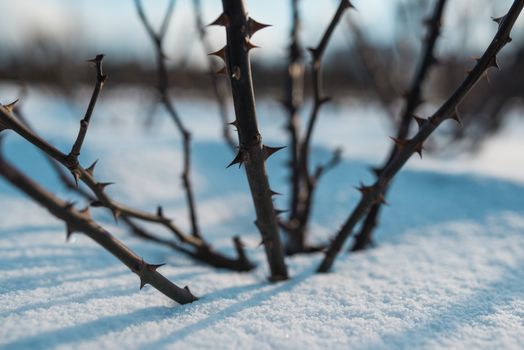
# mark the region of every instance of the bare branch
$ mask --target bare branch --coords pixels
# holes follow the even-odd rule
[[[103,74],[102,67],[103,54],[98,54],[94,59],[87,61],[96,64],[96,82],[86,113],[84,117],[80,122],[80,127],[78,135],[74,143],[68,156],[71,162],[78,162],[78,157],[80,154],[82,145],[86,135],[89,125],[92,114],[100,93],[107,78],[107,75]]]
[[[289,222],[292,222],[297,216],[300,202],[304,196],[304,192],[301,183],[299,160],[300,142],[300,117],[298,112],[303,104],[304,84],[304,73],[305,69],[300,38],[301,19],[300,17],[299,0],[291,0],[292,12],[292,23],[290,35],[291,41],[288,50],[288,65],[286,85],[286,92],[284,104],[288,113],[288,119],[287,130],[289,133],[289,143],[288,147],[290,154],[290,183],[291,187],[290,210]],[[288,232],[290,242],[289,241],[288,245],[298,246],[295,250],[300,250],[301,241],[301,237],[293,237],[301,234]],[[291,241],[298,241],[292,243]]]
[[[0,123],[8,125],[8,128],[19,134],[32,144],[36,146],[51,159],[52,164],[56,165],[57,162],[68,168],[71,172],[79,174],[79,180],[85,183],[92,192],[96,198],[92,202],[93,196],[75,185],[69,177],[63,175],[63,171],[59,170],[57,172],[60,178],[67,188],[74,190],[87,199],[91,201],[91,206],[101,206],[110,210],[115,218],[124,218],[127,225],[128,219],[132,218],[161,225],[174,234],[182,243],[187,244],[194,248],[195,250],[206,251],[206,255],[202,254],[198,255],[190,254],[193,257],[205,263],[212,264],[214,260],[226,258],[219,253],[214,251],[207,243],[200,239],[186,234],[169,218],[164,216],[160,211],[154,214],[132,208],[116,201],[109,196],[105,190],[108,183],[99,182],[94,175],[94,167],[92,166],[85,170],[79,163],[70,167],[66,155],[41,138],[33,131],[19,120],[4,106],[0,106]],[[234,268],[234,270],[238,270],[247,271],[252,268],[253,264],[249,262]],[[227,258],[231,262],[224,263],[222,267],[235,266],[235,262],[243,262],[238,259]],[[245,256],[244,251],[239,256]],[[209,257],[211,261],[204,260]]]
[[[157,268],[163,265],[155,265],[147,263],[135,253],[108,232],[94,222],[86,211],[76,211],[71,204],[62,201],[28,178],[9,164],[0,153],[0,175],[13,185],[44,207],[53,215],[66,223],[68,237],[74,232],[81,232],[88,236],[109,252],[124,264],[134,273],[140,277],[140,290],[145,284],[149,284],[162,293],[173,300],[181,304],[190,303],[198,299],[190,292],[188,287],[181,288],[171,282],[157,271]]]
[[[317,47],[309,49],[313,58],[312,77],[314,98],[312,111],[310,116],[300,154],[301,171],[309,177],[308,161],[309,153],[309,149],[313,132],[320,108],[324,104],[330,100],[329,98],[322,96],[322,88],[321,65],[322,59],[328,43],[336,26],[337,26],[345,11],[349,8],[354,8],[352,4],[347,0],[341,0],[335,14]]]
[[[423,102],[422,93],[422,86],[431,68],[437,61],[435,57],[434,49],[441,30],[441,25],[444,9],[446,4],[446,0],[438,0],[435,4],[433,14],[429,20],[424,22],[428,27],[428,34],[424,41],[424,48],[421,62],[415,75],[405,102],[397,132],[395,139],[404,140],[408,135],[409,130],[414,120],[418,123],[421,119],[415,115],[416,109]],[[373,241],[371,236],[380,212],[381,203],[376,203],[369,212],[360,231],[356,236],[352,251],[357,251],[364,248]],[[379,174],[396,155],[398,149],[395,144],[392,144],[389,155],[385,162],[378,171]],[[386,196],[387,189],[383,195]]]
[[[288,279],[288,274],[278,228],[275,209],[273,205],[272,194],[266,172],[265,161],[273,153],[272,149],[262,145],[262,138],[258,129],[250,62],[249,57],[249,51],[255,47],[250,40],[254,33],[265,26],[248,17],[243,0],[222,0],[224,12],[220,17],[227,33],[227,45],[225,49],[225,58],[233,95],[236,118],[235,124],[238,128],[239,144],[239,152],[233,163],[244,164],[255,208],[257,218],[255,223],[261,233],[271,273],[271,280],[275,281]]]
[[[156,33],[147,18],[143,10],[140,0],[135,0],[135,4],[140,18],[145,28],[154,44],[156,53],[158,80],[158,90],[160,99],[176,126],[182,138],[184,156],[182,177],[183,185],[185,191],[192,231],[192,235],[196,238],[202,239],[198,222],[194,194],[192,184],[190,179],[191,165],[191,134],[185,127],[169,95],[169,86],[167,70],[165,62],[165,56],[163,52],[163,45],[165,30]],[[169,23],[169,19],[173,10],[174,1],[171,1],[170,5],[167,10],[162,28]]]
[[[383,194],[389,183],[414,153],[420,150],[424,141],[434,132],[443,121],[456,118],[455,114],[456,108],[490,67],[494,67],[496,56],[503,47],[511,41],[510,34],[516,20],[524,7],[524,0],[515,0],[508,13],[500,20],[499,28],[491,43],[477,63],[464,80],[451,95],[432,116],[420,123],[420,129],[414,137],[408,140],[403,140],[403,145],[398,151],[393,160],[387,165],[373,185],[361,188],[362,192],[362,198],[355,209],[348,218],[336,235],[317,271],[320,272],[328,272],[346,240],[351,234],[355,226],[371,207],[375,203],[383,200]]]
[[[317,47],[309,49],[313,57],[312,72],[313,96],[313,105],[309,119],[306,128],[306,132],[302,141],[298,143],[299,147],[296,167],[297,176],[293,177],[292,198],[291,214],[287,223],[289,240],[287,252],[290,254],[307,251],[305,244],[305,232],[310,216],[316,180],[315,175],[310,173],[309,162],[310,146],[314,129],[319,113],[321,106],[331,100],[323,96],[322,87],[321,65],[323,56],[334,30],[340,21],[345,11],[354,6],[347,0],[341,0],[333,17],[321,39]],[[292,135],[297,130],[289,128]]]

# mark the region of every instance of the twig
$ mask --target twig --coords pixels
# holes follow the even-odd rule
[[[219,76],[221,73],[219,65],[212,57],[208,55],[209,76],[210,76],[213,89],[213,92],[219,108],[219,113],[222,123],[222,135],[226,143],[233,152],[236,152],[237,146],[232,136],[229,125],[226,90],[225,81],[220,79]],[[212,47],[206,35],[206,27],[202,18],[202,9],[200,0],[193,0],[193,5],[195,16],[195,22],[199,35],[200,41],[206,53],[212,51]]]
[[[422,59],[415,75],[405,102],[398,127],[396,138],[398,140],[404,140],[408,135],[409,130],[413,120],[420,121],[414,114],[417,108],[423,102],[422,93],[422,86],[431,68],[437,61],[434,53],[434,49],[441,30],[441,25],[444,9],[446,4],[446,0],[438,0],[435,4],[433,14],[430,19],[424,22],[429,27],[427,36],[424,40],[425,45],[423,52]],[[365,219],[360,231],[355,237],[355,241],[351,251],[357,251],[366,248],[372,241],[372,235],[382,204],[377,202],[370,210]],[[381,172],[395,156],[399,149],[393,143],[388,157],[383,165],[377,171],[377,175]],[[384,197],[386,196],[387,188],[384,192]]]
[[[288,253],[302,250],[304,240],[300,232],[296,230],[297,225],[296,218],[298,214],[299,206],[305,196],[304,190],[301,181],[299,161],[300,141],[300,117],[298,113],[303,104],[304,86],[304,73],[305,69],[300,38],[301,19],[300,17],[299,0],[291,0],[292,14],[292,24],[290,34],[290,44],[288,50],[288,66],[286,80],[286,92],[284,104],[288,114],[287,130],[289,133],[289,142],[288,146],[290,155],[290,183],[291,187],[290,206],[290,213],[287,225],[288,242],[286,250]]]
[[[68,189],[74,191],[78,193],[83,197],[87,199],[90,203],[97,200],[95,196],[91,193],[80,186],[75,181],[71,180],[70,176],[64,169],[61,164],[45,153],[43,151],[42,154],[45,158],[64,186]],[[13,113],[17,118],[21,122],[29,129],[34,132],[34,130],[25,116],[22,111],[18,103],[13,109]]]
[[[54,161],[58,162],[74,174],[79,174],[78,179],[87,185],[97,199],[90,205],[95,207],[100,206],[104,207],[111,211],[116,220],[118,217],[127,218],[132,218],[161,225],[174,234],[181,242],[192,246],[195,250],[205,252],[205,254],[191,255],[203,262],[216,266],[213,261],[222,259],[224,256],[212,250],[210,246],[204,241],[195,237],[186,234],[170,219],[164,216],[163,211],[159,210],[156,214],[146,212],[127,206],[112,199],[104,190],[111,183],[106,183],[100,182],[95,178],[94,173],[96,162],[87,169],[83,168],[80,164],[69,164],[67,155],[63,153],[50,144],[19,120],[12,114],[13,104],[0,107],[0,125],[5,125],[5,129],[9,129],[15,132],[21,136],[39,149]],[[67,187],[75,190],[78,187],[68,178],[63,176],[63,172],[59,171],[58,174]],[[253,268],[253,264],[243,263],[233,269],[239,271],[248,271]],[[235,259],[227,258],[231,261],[222,267],[234,266],[235,262],[242,262],[240,258]],[[92,196],[84,191],[77,190],[78,193],[90,200]],[[243,251],[239,256],[246,256]],[[211,261],[205,260],[208,256]]]
[[[505,16],[495,19],[499,24],[499,28],[491,43],[475,66],[460,85],[434,114],[427,119],[421,120],[418,133],[412,138],[397,141],[399,150],[393,159],[380,174],[376,182],[371,186],[361,186],[362,197],[357,206],[337,233],[324,258],[318,269],[318,272],[328,272],[346,240],[351,234],[355,226],[371,207],[375,203],[383,200],[383,194],[389,183],[414,153],[421,151],[423,143],[438,127],[444,121],[450,119],[457,119],[456,112],[457,107],[469,92],[490,67],[498,68],[496,56],[503,47],[511,41],[510,32],[524,5],[524,0],[515,0],[509,11]]]
[[[184,153],[182,179],[185,191],[192,231],[192,235],[197,238],[202,239],[198,222],[194,195],[192,185],[190,178],[191,166],[191,135],[188,129],[186,129],[169,95],[169,84],[167,70],[163,48],[164,39],[173,10],[175,1],[171,0],[166,11],[161,28],[158,33],[152,27],[145,14],[140,0],[135,0],[136,8],[140,19],[154,44],[156,55],[158,82],[158,91],[160,99],[176,126],[183,139],[182,141]]]
[[[305,231],[310,215],[313,196],[317,178],[310,174],[309,163],[310,146],[313,133],[319,113],[321,107],[331,99],[323,96],[322,89],[321,62],[324,54],[333,32],[345,11],[349,8],[354,8],[350,1],[346,0],[341,0],[337,9],[333,17],[321,39],[317,47],[309,49],[313,57],[312,72],[313,98],[313,105],[310,117],[308,121],[304,138],[300,143],[298,158],[298,185],[294,183],[294,187],[298,187],[297,194],[293,193],[293,198],[296,198],[296,202],[292,202],[291,214],[289,221],[289,225],[290,246],[288,246],[288,253],[293,254],[297,252],[301,252],[305,250]],[[296,203],[296,207],[292,206]]]
[[[133,233],[143,239],[152,241],[159,244],[169,247],[190,257],[198,261],[202,261],[211,266],[218,268],[225,268],[234,271],[244,272],[249,271],[256,267],[247,257],[245,254],[244,247],[239,237],[234,237],[233,241],[237,254],[237,258],[233,259],[213,250],[209,245],[195,246],[191,246],[187,247],[179,244],[171,240],[162,238],[156,235],[155,235],[136,224],[132,219],[125,217],[123,220]]]
[[[284,259],[283,247],[280,239],[275,210],[272,199],[273,192],[270,188],[265,166],[266,159],[281,148],[268,147],[262,144],[262,138],[258,129],[249,53],[255,46],[250,40],[253,34],[266,26],[248,17],[243,0],[222,0],[224,13],[213,23],[225,26],[227,34],[227,46],[213,54],[224,59],[231,84],[235,110],[236,120],[232,123],[237,127],[239,140],[239,150],[237,155],[230,165],[236,164],[245,165],[246,173],[256,212],[256,219],[255,223],[261,233],[270,270],[272,281],[284,280],[288,278],[287,268]]]
[[[301,27],[299,0],[291,0],[292,12],[292,23],[290,36],[291,42],[288,51],[288,67],[286,79],[286,99],[284,104],[288,112],[288,122],[287,129],[290,133],[289,148],[291,159],[290,165],[291,175],[292,195],[290,208],[292,212],[296,210],[299,194],[298,196],[299,174],[298,161],[300,128],[298,111],[303,104],[304,84],[304,70],[305,70],[299,32]]]
[[[129,268],[129,269],[140,277],[140,290],[145,284],[149,284],[162,293],[173,300],[181,304],[190,303],[198,299],[190,292],[188,287],[181,288],[171,282],[156,270],[162,265],[148,264],[135,253],[100,226],[95,223],[91,218],[87,210],[81,211],[75,210],[72,205],[61,200],[50,193],[28,178],[19,171],[10,165],[0,153],[0,175],[13,185],[44,207],[53,215],[66,223],[68,239],[73,232],[81,232],[88,236],[109,252]]]
[[[78,162],[78,157],[80,154],[82,145],[86,135],[89,125],[92,114],[100,93],[103,87],[104,83],[107,78],[107,75],[103,74],[102,67],[103,54],[98,54],[94,59],[87,61],[96,64],[96,83],[87,109],[84,118],[80,122],[80,127],[78,135],[74,143],[68,156],[70,158],[70,162]],[[78,180],[77,178],[74,179]]]

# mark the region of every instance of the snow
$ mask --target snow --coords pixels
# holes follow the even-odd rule
[[[194,133],[194,179],[202,230],[218,250],[232,254],[231,237],[240,234],[258,268],[250,273],[237,273],[206,267],[166,248],[138,240],[116,225],[108,214],[98,210],[93,212],[102,224],[151,263],[167,262],[160,271],[180,286],[188,285],[201,300],[189,305],[179,306],[148,286],[139,292],[137,278],[115,259],[83,235],[66,244],[64,225],[0,181],[0,349],[189,348],[278,348],[389,349],[396,348],[465,349],[520,348],[524,341],[524,155],[500,151],[522,149],[524,122],[516,120],[475,155],[442,158],[427,155],[422,161],[414,157],[396,180],[378,230],[376,248],[359,254],[341,254],[331,274],[313,274],[322,255],[300,256],[287,259],[293,279],[279,284],[266,283],[267,269],[253,222],[254,215],[242,169],[224,169],[232,156],[221,140],[214,103],[187,98],[179,101],[180,112]],[[97,108],[81,159],[86,166],[99,157],[97,175],[104,181],[115,181],[110,194],[135,206],[153,211],[159,203],[183,228],[189,225],[180,186],[179,140],[166,117],[158,114],[157,124],[148,132],[139,131],[143,109],[139,92],[127,91],[104,95]],[[312,240],[323,242],[335,232],[359,197],[353,186],[371,179],[367,167],[380,161],[389,143],[378,110],[355,104],[325,110],[315,137],[314,161],[325,158],[330,147],[343,146],[345,162],[326,176],[320,186],[314,216]],[[39,131],[65,150],[75,135],[83,101],[66,107],[62,101],[48,102],[49,95],[32,90],[23,109]],[[14,135],[8,136],[5,149],[9,158],[63,198],[74,198],[62,188],[38,153]],[[269,145],[282,145],[282,115],[272,101],[260,101],[261,128]],[[284,152],[269,160],[269,173],[273,188],[282,193],[287,188],[283,170]],[[285,199],[277,199],[277,206],[285,208]],[[7,96],[14,90],[0,88]]]

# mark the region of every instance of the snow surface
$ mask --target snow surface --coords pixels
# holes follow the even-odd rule
[[[206,237],[221,251],[232,253],[230,238],[240,233],[259,268],[250,273],[236,273],[203,266],[166,248],[135,239],[118,227],[104,211],[94,211],[97,219],[151,263],[168,262],[160,271],[180,286],[188,285],[202,299],[190,305],[179,306],[148,286],[139,292],[137,278],[115,259],[81,234],[66,245],[63,224],[0,181],[0,349],[192,348],[284,348],[385,349],[398,348],[465,349],[520,348],[524,342],[524,155],[513,150],[524,149],[523,122],[515,121],[507,130],[489,140],[487,146],[473,157],[412,159],[396,180],[378,230],[377,247],[361,254],[341,254],[331,274],[317,275],[313,273],[322,256],[300,256],[287,259],[293,279],[273,285],[266,282],[267,270],[256,230],[252,223],[254,216],[243,170],[224,168],[232,156],[221,140],[214,103],[187,98],[180,103],[180,112],[194,133],[194,179],[202,228]],[[97,172],[101,179],[118,183],[109,190],[115,197],[138,207],[152,210],[159,204],[181,225],[187,228],[187,216],[180,187],[179,140],[167,119],[159,112],[157,122],[147,134],[139,130],[147,107],[147,97],[131,90],[101,97],[81,160],[86,165],[99,157]],[[325,109],[315,140],[314,161],[328,157],[328,148],[343,146],[346,161],[325,177],[320,186],[315,209],[312,240],[325,242],[337,229],[359,197],[353,186],[371,179],[366,167],[379,162],[389,144],[379,111],[355,104]],[[57,99],[49,103],[49,95],[32,90],[23,108],[39,132],[65,150],[74,137],[85,99],[71,105]],[[63,190],[39,153],[15,135],[7,137],[7,157],[64,198],[75,197]],[[259,102],[262,129],[269,145],[282,145],[282,113],[272,101]],[[268,163],[273,189],[285,193],[284,151]],[[2,94],[6,98],[16,90],[3,87]],[[285,199],[277,199],[277,207],[286,207]]]

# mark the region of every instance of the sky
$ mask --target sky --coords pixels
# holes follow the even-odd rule
[[[134,59],[145,60],[152,59],[151,47],[145,32],[137,17],[133,0],[26,0],[0,0],[0,12],[2,16],[0,23],[0,48],[9,51],[27,44],[35,33],[51,37],[58,45],[82,55],[91,55],[97,52],[103,52],[118,60]],[[481,25],[475,25],[468,35],[467,45],[484,47],[487,39],[497,28],[490,23],[489,17],[502,15],[511,4],[511,0],[502,0],[490,3],[483,0],[449,0],[442,46],[451,46],[456,32],[465,26],[464,15]],[[284,60],[288,34],[290,17],[289,0],[247,0],[249,12],[256,20],[274,25],[257,34],[253,41],[262,48],[254,54],[262,60]],[[409,0],[352,0],[358,11],[350,11],[349,18],[359,23],[368,37],[379,41],[391,41],[400,20],[394,10],[396,2]],[[166,41],[166,51],[168,56],[175,60],[181,57],[189,57],[189,62],[204,63],[205,57],[199,45],[193,45],[196,37],[191,0],[177,0],[173,20]],[[335,11],[338,0],[301,0],[304,22],[302,37],[306,46],[315,46]],[[168,0],[144,0],[145,10],[155,24],[160,22]],[[209,23],[221,13],[221,4],[220,0],[201,0],[204,8],[204,18]],[[332,46],[347,45],[350,36],[344,23],[335,31]],[[207,32],[218,50],[225,42],[223,29],[210,27]],[[422,32],[413,31],[410,35],[415,39],[422,37]],[[420,3],[432,6],[433,1],[419,0]],[[518,25],[522,29],[522,19]]]

